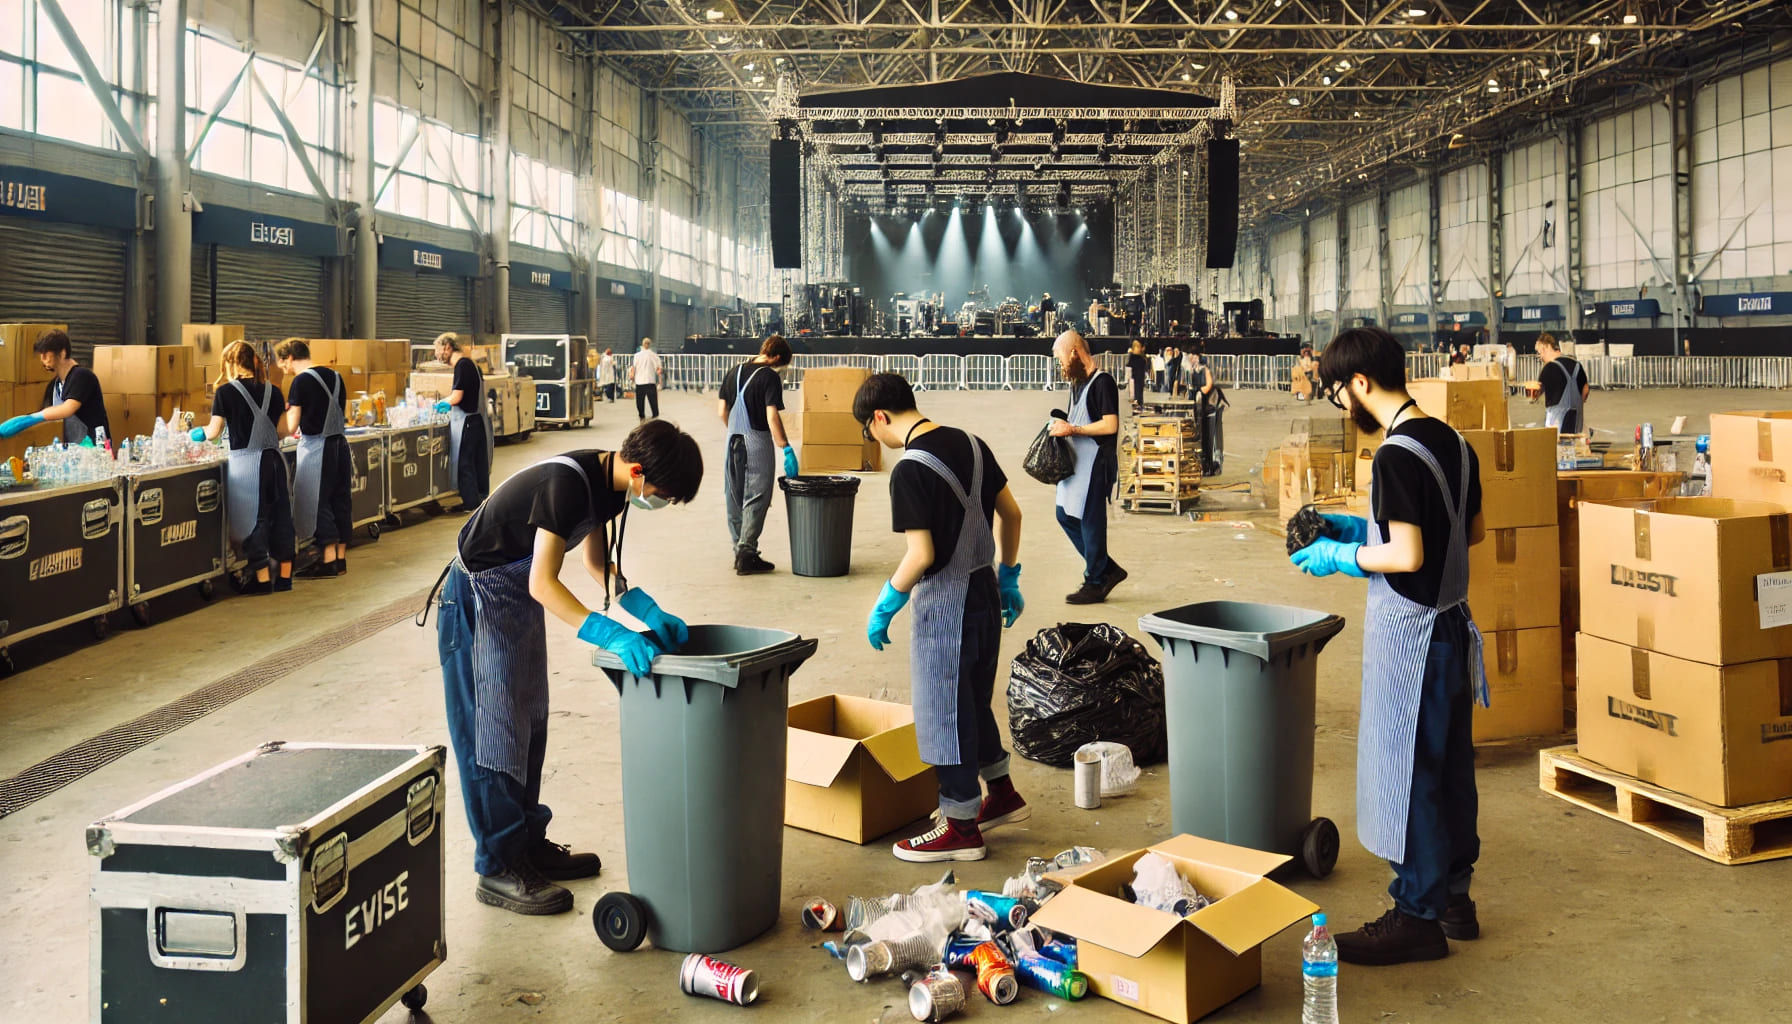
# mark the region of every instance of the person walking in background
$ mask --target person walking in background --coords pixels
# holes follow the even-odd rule
[[[633,358],[632,368],[638,419],[644,421],[649,418],[646,410],[650,407],[652,418],[659,418],[658,386],[664,374],[663,363],[658,355],[652,350],[652,338],[643,338]]]
[[[599,360],[597,371],[597,389],[607,402],[614,403],[616,396],[616,363],[612,348],[606,347]]]
[[[1159,393],[1165,392],[1166,376],[1166,361],[1164,349],[1160,349],[1151,356],[1151,363],[1154,383],[1153,390]]]
[[[1056,505],[1058,521],[1086,566],[1082,586],[1065,599],[1071,604],[1100,604],[1129,573],[1111,560],[1107,550],[1107,505],[1117,478],[1117,436],[1119,428],[1119,390],[1111,374],[1098,369],[1081,334],[1069,330],[1057,338],[1053,350],[1063,376],[1072,384],[1072,404],[1067,418],[1054,418],[1049,428],[1052,436],[1069,438],[1076,458],[1074,475],[1057,485]]]
[[[1145,386],[1151,365],[1144,354],[1145,350],[1143,342],[1135,338],[1131,344],[1127,361],[1133,411],[1137,413],[1143,406]]]
[[[773,452],[782,451],[781,466],[787,478],[799,475],[797,454],[790,444],[780,416],[784,407],[783,370],[790,365],[793,350],[782,336],[774,333],[765,340],[758,356],[723,376],[716,412],[727,429],[723,467],[725,514],[733,548],[733,565],[738,576],[771,572],[776,567],[760,555],[758,543],[772,500],[777,463]]]

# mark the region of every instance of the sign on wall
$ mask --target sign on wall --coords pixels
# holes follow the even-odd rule
[[[137,193],[135,189],[25,167],[0,165],[0,215],[22,217],[46,221],[84,224],[124,229],[135,228],[137,221]]]
[[[399,239],[387,237],[381,240],[379,254],[379,265],[383,268],[462,277],[478,277],[481,273],[481,259],[476,253],[434,247]]]
[[[574,291],[572,273],[567,270],[558,270],[547,267],[513,261],[510,265],[510,282],[512,286],[534,287],[564,291]]]
[[[1659,300],[1653,299],[1636,299],[1584,304],[1582,308],[1583,318],[1608,319],[1653,318],[1661,315]]]
[[[335,256],[341,254],[337,229],[333,226],[289,219],[231,207],[207,204],[202,212],[194,213],[192,220],[193,242],[241,248],[253,248],[315,256]]]
[[[1561,305],[1516,305],[1502,307],[1502,322],[1509,323],[1555,322],[1563,319],[1563,310]]]
[[[1763,315],[1783,315],[1792,314],[1792,292],[1765,292],[1724,295],[1706,295],[1701,297],[1700,316],[1721,317]]]

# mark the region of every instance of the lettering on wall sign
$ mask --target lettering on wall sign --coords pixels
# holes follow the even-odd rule
[[[296,245],[295,230],[291,226],[284,227],[271,225],[260,222],[252,222],[250,228],[250,241],[254,243],[291,247]]]
[[[163,528],[160,533],[160,546],[165,547],[174,544],[194,540],[197,535],[197,520],[190,520],[172,525]]]
[[[377,889],[365,900],[350,905],[344,917],[345,949],[351,948],[363,938],[369,936],[380,926],[388,923],[408,907],[408,871],[403,871],[392,881]],[[357,917],[361,926],[357,932]]]
[[[552,279],[550,272],[532,271],[530,276],[532,285],[543,287],[551,287]]]
[[[8,181],[3,183],[3,191],[0,191],[0,206],[34,212],[47,212],[47,187],[43,185],[32,185],[18,182]]]
[[[33,581],[73,571],[77,571],[82,567],[83,549],[77,547],[47,554],[30,562],[28,579]]]
[[[1645,572],[1613,563],[1611,567],[1610,581],[1613,585],[1625,587],[1653,593],[1662,593],[1670,597],[1680,596],[1675,592],[1676,576],[1662,573]]]
[[[1615,697],[1608,696],[1608,716],[1618,719],[1633,722],[1664,733],[1669,736],[1677,736],[1675,724],[1680,716],[1658,711],[1633,704]]]
[[[1622,303],[1614,303],[1610,304],[1609,311],[1609,315],[1615,317],[1623,317],[1634,316],[1636,313],[1636,305],[1634,302]]]
[[[1772,298],[1768,296],[1744,297],[1738,299],[1738,312],[1754,312],[1767,313],[1772,311]]]
[[[443,268],[443,259],[442,254],[420,250],[413,250],[413,265],[439,270]]]

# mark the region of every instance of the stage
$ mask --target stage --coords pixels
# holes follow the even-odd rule
[[[1009,336],[927,337],[899,336],[785,336],[797,354],[842,355],[922,355],[937,354],[1006,356],[1028,354],[1049,354],[1053,339],[1045,337],[1022,338]],[[1185,337],[1143,338],[1148,353],[1158,353],[1167,346],[1187,350],[1196,349],[1212,355],[1298,355],[1301,342],[1297,336],[1290,337],[1198,339]],[[739,337],[686,338],[681,351],[689,354],[756,355],[762,339]],[[1088,337],[1092,354],[1127,353],[1134,338],[1125,336]]]

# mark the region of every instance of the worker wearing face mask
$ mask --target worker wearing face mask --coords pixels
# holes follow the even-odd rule
[[[736,574],[747,575],[771,572],[776,567],[760,555],[758,543],[772,499],[774,475],[774,450],[781,450],[783,471],[788,478],[798,475],[797,456],[787,437],[780,414],[784,406],[782,372],[791,362],[792,350],[783,336],[774,333],[765,340],[758,356],[723,375],[717,409],[718,416],[727,427],[724,462],[724,500]]]

